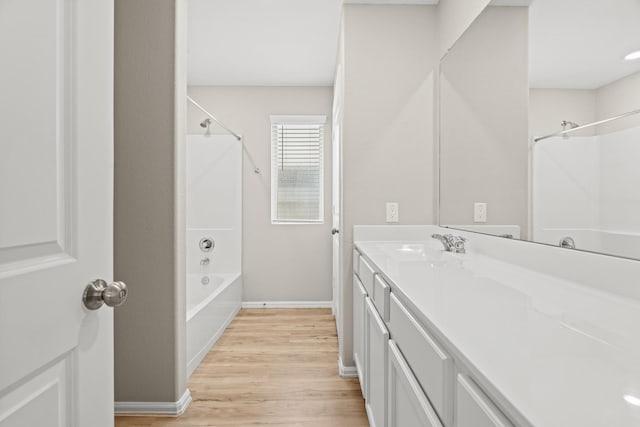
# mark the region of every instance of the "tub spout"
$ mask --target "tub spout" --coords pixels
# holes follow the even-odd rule
[[[207,257],[208,258],[204,258],[200,260],[200,264],[201,266],[205,266],[209,265],[210,261],[211,260]]]

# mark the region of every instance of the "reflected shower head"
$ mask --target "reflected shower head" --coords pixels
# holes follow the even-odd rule
[[[209,118],[207,118],[201,122],[200,125],[203,128],[207,128],[211,123],[211,119]]]
[[[562,122],[561,120],[562,131],[564,131],[576,128],[580,126],[577,123],[565,120],[563,120]],[[568,136],[570,135],[566,134],[561,135],[566,139],[570,137]]]
[[[579,126],[577,123],[565,120],[564,119],[561,123],[563,130],[567,130],[567,126],[569,126],[569,129],[573,129],[579,127]]]

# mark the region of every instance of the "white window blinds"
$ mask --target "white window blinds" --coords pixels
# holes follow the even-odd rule
[[[272,142],[272,223],[304,223],[323,222],[323,164],[324,116],[296,116],[285,118],[272,116],[271,138]]]

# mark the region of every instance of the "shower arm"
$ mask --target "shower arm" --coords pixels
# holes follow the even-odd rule
[[[236,138],[240,142],[242,138],[241,136],[230,129],[222,123],[214,116],[210,113],[203,107],[189,96],[187,95],[186,97],[189,102],[199,109],[215,122],[221,127]]]
[[[545,139],[551,138],[557,136],[563,136],[573,132],[592,127],[613,121],[630,116],[640,113],[640,108],[614,117],[575,127],[565,130],[557,132],[551,134],[536,138],[534,138],[533,143],[536,143]]]

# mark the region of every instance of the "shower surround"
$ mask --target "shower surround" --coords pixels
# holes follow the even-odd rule
[[[571,136],[567,138],[558,137],[538,142],[533,149],[533,238],[537,241],[557,245],[560,238],[570,236],[575,239],[576,248],[633,258],[640,258],[640,228],[637,223],[640,207],[637,197],[636,185],[640,180],[640,172],[635,161],[640,155],[640,146],[637,142],[640,137],[640,126],[611,133],[592,136]]]
[[[187,226],[186,253],[187,276],[186,280],[187,306],[187,371],[190,376],[221,335],[240,309],[242,296],[241,252],[242,230],[242,143],[232,136],[222,135],[188,135],[186,152],[187,170]],[[208,249],[203,240],[211,240],[213,246]]]

